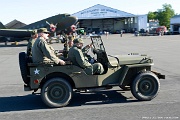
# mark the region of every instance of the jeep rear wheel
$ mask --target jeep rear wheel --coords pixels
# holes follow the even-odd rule
[[[131,91],[134,97],[138,99],[138,100],[142,100],[146,101],[151,100],[156,97],[159,91],[160,87],[160,83],[158,77],[154,74],[150,72],[145,72],[147,73],[141,73],[136,77],[131,86]]]
[[[53,78],[49,80],[43,85],[43,86],[41,90],[41,97],[43,101],[47,106],[52,107],[62,107],[68,105],[72,97],[72,88],[70,84],[65,79],[61,78]]]

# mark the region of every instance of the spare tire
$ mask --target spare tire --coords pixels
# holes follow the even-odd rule
[[[28,63],[27,56],[25,52],[20,52],[19,55],[19,65],[21,73],[22,78],[25,84],[29,84],[30,79],[29,78],[28,76],[27,78],[28,73],[28,69],[27,64]]]

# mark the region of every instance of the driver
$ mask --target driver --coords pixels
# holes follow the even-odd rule
[[[74,39],[73,43],[74,43],[73,47],[70,48],[68,55],[69,60],[75,65],[80,67],[84,69],[84,70],[88,75],[97,74],[102,74],[104,71],[104,69],[101,63],[95,63],[91,64],[88,60],[88,58],[84,55],[82,50],[83,44],[84,43],[82,39],[81,38],[78,38]]]

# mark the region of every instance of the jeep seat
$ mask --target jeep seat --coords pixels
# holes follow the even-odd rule
[[[117,57],[108,55],[108,60],[111,67],[118,67],[119,65],[119,59]]]

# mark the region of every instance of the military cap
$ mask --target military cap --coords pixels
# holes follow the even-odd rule
[[[84,43],[82,39],[81,38],[77,38],[73,40],[74,45],[76,43]]]
[[[40,30],[39,28],[37,32],[40,33],[51,33],[46,29],[48,28],[40,28]]]
[[[37,30],[35,30],[37,29],[33,30],[31,34],[34,35],[38,34],[37,33]]]

